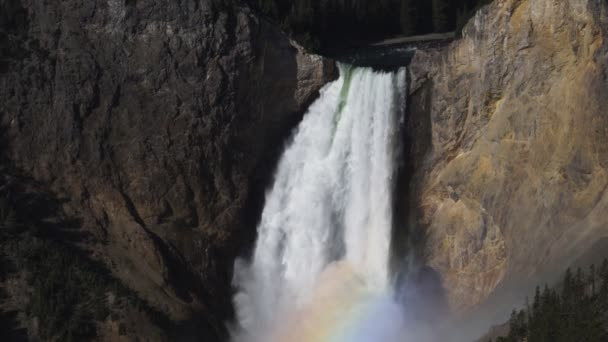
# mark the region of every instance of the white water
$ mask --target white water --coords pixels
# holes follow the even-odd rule
[[[399,129],[405,105],[405,69],[392,73],[375,72],[370,69],[341,66],[341,77],[323,89],[320,97],[310,108],[280,160],[273,185],[268,194],[258,230],[258,238],[251,262],[237,261],[234,281],[239,291],[235,297],[238,325],[232,335],[235,341],[268,341],[269,334],[288,312],[309,302],[321,274],[329,265],[337,261],[346,262],[352,267],[370,290],[382,292],[390,288],[389,255],[392,224],[392,195],[396,152],[399,146]]]

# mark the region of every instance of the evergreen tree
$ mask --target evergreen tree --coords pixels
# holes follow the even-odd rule
[[[411,35],[415,34],[416,30],[416,6],[415,1],[411,0],[401,0],[400,19],[401,32],[406,35]]]
[[[449,18],[447,12],[449,8],[447,0],[432,0],[432,13],[433,27],[435,32],[445,32],[449,30]]]
[[[562,284],[562,290],[560,294],[546,284],[542,291],[537,286],[532,306],[526,305],[526,311],[513,311],[509,323],[510,332],[508,336],[497,340],[505,342],[569,342],[574,341],[597,342],[608,341],[608,307],[607,303],[608,277],[608,261],[604,261],[598,272],[594,266],[590,267],[588,275],[579,268],[574,276],[570,268],[566,271]]]
[[[528,329],[527,324],[526,314],[523,309],[519,311],[513,310],[510,318],[509,325],[510,329],[508,337],[508,341],[520,341],[527,336]]]
[[[399,34],[412,35],[433,32],[446,32],[461,28],[482,4],[490,0],[378,0],[374,1],[358,0],[244,0],[257,10],[280,25],[282,29],[302,43],[304,39],[315,44],[322,42],[328,44],[351,39],[364,39],[371,38],[378,39]],[[213,0],[217,7],[225,6],[226,1],[218,0]]]
[[[535,290],[535,294],[534,299],[532,311],[532,316],[535,317],[539,315],[540,315],[541,309],[541,301],[540,288],[538,285]]]
[[[279,14],[277,4],[275,0],[258,0],[258,5],[261,11],[266,15],[272,18],[276,18]]]
[[[581,267],[577,268],[576,279],[576,302],[581,302],[583,299],[585,295],[585,277],[581,268],[579,268]]]
[[[3,194],[4,196],[0,197],[0,234],[5,233],[12,233],[16,232],[19,228],[19,224],[17,220],[17,214],[7,195]]]
[[[542,304],[541,299],[540,288],[538,285],[535,290],[535,293],[531,312],[528,310],[530,318],[528,324],[528,335],[531,339],[536,340],[540,340],[542,335],[541,331],[542,315]]]
[[[562,297],[563,301],[566,305],[570,303],[573,295],[574,287],[574,279],[570,268],[569,267],[566,271],[563,282]]]
[[[464,8],[460,9],[457,10],[456,25],[456,27],[455,32],[456,32],[458,36],[462,36],[462,32],[471,14],[466,3],[465,2]]]
[[[294,26],[300,31],[304,31],[312,29],[312,26],[314,18],[314,8],[311,0],[300,0],[295,2],[292,8],[292,21]]]
[[[604,260],[600,269],[600,274],[599,274],[601,286],[600,284],[600,295],[604,298],[608,298],[608,259]]]
[[[596,275],[595,266],[593,263],[590,267],[589,281],[591,289],[591,294],[593,297],[596,293]]]

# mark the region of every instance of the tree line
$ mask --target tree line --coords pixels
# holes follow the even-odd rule
[[[252,6],[268,17],[280,24],[282,28],[302,41],[313,44],[315,48],[324,47],[328,44],[339,44],[344,40],[362,40],[397,35],[412,35],[459,30],[479,7],[491,1],[489,0],[378,0],[371,1],[361,0],[247,0]]]
[[[565,274],[559,290],[546,286],[542,289],[537,287],[532,304],[527,303],[524,309],[512,312],[509,322],[509,334],[505,337],[499,337],[495,342],[563,342],[580,341],[593,342],[608,341],[608,260],[604,260],[598,271],[593,264],[586,273],[579,268],[574,274],[569,268]]]

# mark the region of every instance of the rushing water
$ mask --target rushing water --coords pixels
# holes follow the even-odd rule
[[[258,238],[252,260],[236,262],[235,273],[237,323],[233,331],[233,340],[241,342],[300,341],[386,341],[398,333],[386,325],[400,315],[398,306],[392,301],[391,278],[389,272],[389,254],[392,224],[392,198],[396,153],[399,147],[399,129],[405,106],[406,77],[404,69],[394,72],[377,72],[367,68],[354,68],[342,65],[340,78],[323,89],[320,97],[309,109],[280,160],[273,184],[268,194],[258,229]]]

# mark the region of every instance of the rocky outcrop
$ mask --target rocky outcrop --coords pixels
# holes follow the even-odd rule
[[[223,331],[223,320],[230,315],[230,277],[233,258],[255,236],[255,213],[282,142],[322,86],[337,75],[333,62],[306,53],[273,26],[253,15],[247,8],[229,1],[75,0],[62,1],[2,0],[0,6],[2,53],[0,60],[0,111],[3,160],[47,187],[63,201],[63,209],[71,216],[79,218],[88,238],[78,242],[111,267],[112,272],[156,307],[169,314],[173,320],[185,320],[198,312],[218,332]]]
[[[563,268],[608,232],[608,114],[608,2],[593,0],[497,0],[481,10],[465,28],[463,38],[440,50],[418,51],[410,66],[410,137],[414,142],[411,162],[417,170],[413,180],[411,220],[423,235],[421,252],[427,264],[440,274],[451,309],[460,313],[467,312],[498,292],[506,294],[516,289],[509,284],[539,277],[545,280],[555,271],[563,272]],[[510,301],[508,311],[516,303]]]

